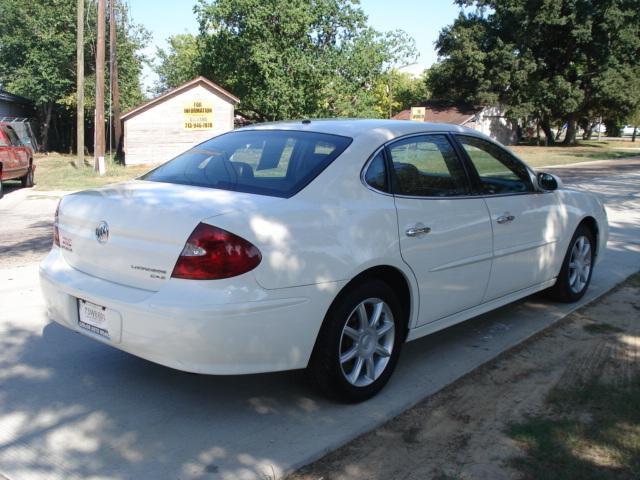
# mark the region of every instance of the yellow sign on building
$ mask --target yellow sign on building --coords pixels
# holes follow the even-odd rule
[[[192,100],[184,103],[183,113],[184,119],[184,129],[189,130],[208,130],[213,128],[213,103],[208,100]]]
[[[426,112],[426,108],[424,107],[412,107],[411,110],[411,115],[410,119],[413,121],[420,121],[424,122],[425,120]]]

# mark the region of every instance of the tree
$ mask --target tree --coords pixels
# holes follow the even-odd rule
[[[375,88],[377,116],[383,118],[389,116],[389,110],[390,106],[392,116],[402,111],[412,107],[421,105],[431,97],[426,85],[425,79],[429,70],[425,70],[421,75],[416,77],[410,73],[391,69],[385,77],[381,77],[377,83]],[[390,86],[392,91],[390,96]]]
[[[632,142],[635,142],[637,137],[638,129],[640,126],[640,106],[628,116],[627,119],[628,124],[634,127],[633,133],[632,136]]]
[[[575,143],[578,120],[599,116],[625,115],[634,109],[640,100],[640,18],[637,14],[640,3],[636,0],[525,0],[521,1],[489,0],[455,0],[461,6],[476,6],[475,11],[460,14],[453,24],[442,30],[436,45],[441,61],[432,69],[428,82],[434,96],[475,103],[506,102],[512,116],[538,118],[548,140],[552,140],[551,121],[558,119],[567,124],[566,145]]]
[[[41,144],[44,149],[70,149],[74,142],[73,128],[76,104],[76,2],[72,0],[42,0],[35,2],[26,2],[22,0],[1,0],[0,5],[0,85],[11,92],[33,100],[37,108],[41,132]],[[126,8],[119,3],[117,15],[120,20],[118,28],[118,57],[122,104],[124,109],[137,105],[144,99],[140,82],[140,75],[144,59],[139,51],[147,44],[148,34],[144,29],[128,21]],[[85,117],[88,125],[93,125],[93,110],[95,106],[95,69],[96,7],[95,0],[87,0],[85,7],[87,19],[84,42],[84,52],[86,79]]]
[[[169,45],[168,52],[161,48],[157,48],[154,69],[159,78],[154,91],[158,94],[176,87],[194,78],[200,74],[199,55],[198,42],[196,36],[189,34],[179,34],[169,37],[168,42]]]
[[[353,0],[215,0],[211,2],[199,0],[195,10],[200,26],[200,33],[196,42],[198,54],[198,72],[227,88],[242,99],[238,110],[251,120],[274,120],[288,118],[322,116],[372,116],[376,110],[375,83],[384,74],[386,65],[402,52],[414,48],[396,33],[383,34],[372,29],[366,23],[367,17]],[[161,56],[160,73],[164,64],[171,70],[170,64],[185,65],[189,54],[193,52],[192,45],[184,49],[176,44],[166,57]]]

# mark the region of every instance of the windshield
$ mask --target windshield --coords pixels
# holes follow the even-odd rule
[[[264,130],[250,130],[233,132],[216,137],[197,146],[141,177],[142,180],[198,186],[288,198],[294,195],[308,184],[348,147],[352,139],[340,136],[311,132]]]

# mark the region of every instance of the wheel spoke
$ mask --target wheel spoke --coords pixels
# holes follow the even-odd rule
[[[360,336],[359,332],[351,327],[345,325],[344,330],[344,334],[351,339],[355,341],[357,341],[358,340]]]
[[[357,349],[355,346],[348,351],[340,356],[340,362],[342,363],[346,363],[353,359],[356,355],[358,350]]]
[[[368,317],[366,309],[364,302],[358,306],[357,312],[359,323],[359,327],[360,331],[363,331],[368,325]]]
[[[360,376],[364,362],[364,361],[362,357],[357,357],[354,367],[352,371],[349,375],[349,381],[353,384],[355,384]]]
[[[385,358],[390,356],[390,352],[384,347],[381,345],[377,345],[376,348],[375,352],[378,356],[382,357],[386,357]]]
[[[569,268],[570,270],[574,270],[578,267],[578,263],[575,261],[574,261],[569,264]]]
[[[587,258],[587,256],[589,256],[591,248],[590,249],[590,245],[588,242],[584,242],[583,249],[582,247],[581,254],[583,258]]]
[[[381,327],[376,330],[379,338],[381,338],[390,332],[394,327],[394,323],[389,321],[384,323]]]
[[[366,359],[366,376],[371,380],[375,380],[375,364],[372,356]]]
[[[570,285],[574,285],[577,279],[577,271],[574,271],[570,273],[569,282]]]
[[[369,325],[370,327],[374,327],[376,326],[380,318],[382,312],[383,306],[383,302],[379,302],[375,304],[371,317],[369,321]]]

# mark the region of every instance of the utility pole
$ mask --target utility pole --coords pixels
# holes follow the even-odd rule
[[[77,157],[74,163],[76,167],[82,167],[84,163],[84,147],[85,143],[84,130],[84,0],[77,0],[77,128]]]
[[[109,0],[110,14],[109,13],[110,29],[110,53],[111,79],[113,103],[113,113],[114,131],[116,155],[119,155],[120,151],[122,133],[121,118],[120,95],[119,89],[118,74],[117,52],[116,41],[117,41],[115,8],[116,0]]]
[[[96,92],[95,96],[96,100],[95,129],[94,164],[94,170],[102,175],[105,171],[104,159],[105,151],[105,114],[104,109],[105,51],[105,0],[98,0],[97,6],[98,10],[97,15],[97,35],[96,58]]]

